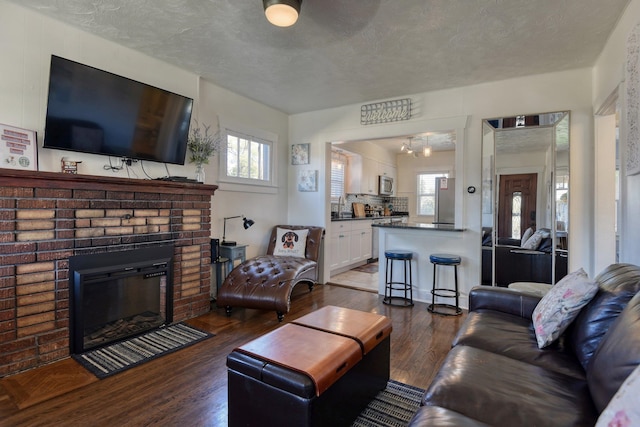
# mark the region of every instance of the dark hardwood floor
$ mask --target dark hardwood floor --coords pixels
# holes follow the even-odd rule
[[[188,321],[192,325],[216,333],[215,337],[111,377],[84,385],[75,390],[20,410],[13,399],[0,386],[0,426],[49,426],[54,425],[77,426],[225,426],[227,422],[227,392],[226,357],[234,348],[279,326],[275,313],[256,310],[235,309],[231,317],[226,317],[223,310],[215,307],[210,313]],[[412,308],[389,307],[383,304],[377,294],[331,285],[319,285],[311,292],[303,285],[295,288],[292,300],[292,310],[285,318],[285,323],[326,305],[336,305],[386,315],[392,319],[393,329],[391,336],[391,378],[406,383],[423,388],[428,386],[449,349],[452,340],[466,315],[451,317],[433,315],[426,310],[426,304],[418,303]],[[43,373],[49,372],[46,367],[41,369]],[[68,360],[59,363],[70,364]]]

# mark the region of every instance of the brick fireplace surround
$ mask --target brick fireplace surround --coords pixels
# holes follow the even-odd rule
[[[43,172],[0,170],[0,378],[67,357],[69,353],[69,309],[68,260],[70,256],[117,251],[170,243],[174,245],[173,281],[174,323],[209,312],[211,199],[218,186]]]

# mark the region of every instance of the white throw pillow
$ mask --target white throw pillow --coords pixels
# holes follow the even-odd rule
[[[640,407],[638,404],[638,396],[640,396],[640,364],[635,369],[624,382],[620,388],[600,415],[597,422],[596,427],[640,426]]]
[[[582,268],[580,269],[566,276],[555,285],[549,291],[540,301],[533,312],[532,319],[539,348],[544,348],[556,340],[566,329],[579,313],[581,309],[594,297],[598,290],[598,284],[590,280]]]
[[[291,256],[305,258],[307,236],[310,230],[306,229],[295,230],[285,229],[277,228],[276,242],[273,254],[277,256]]]
[[[524,249],[532,250],[536,250],[539,246],[544,236],[544,234],[542,231],[538,230],[528,239],[520,246]]]
[[[532,228],[530,227],[526,229],[521,239],[521,246],[532,236],[534,232]]]

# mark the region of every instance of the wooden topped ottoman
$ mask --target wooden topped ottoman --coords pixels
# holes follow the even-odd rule
[[[228,384],[229,426],[350,426],[360,413],[380,390],[384,389],[389,378],[389,363],[391,322],[385,316],[329,306],[300,318],[235,349],[227,358]]]

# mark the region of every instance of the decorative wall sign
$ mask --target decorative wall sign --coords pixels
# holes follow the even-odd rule
[[[411,117],[411,99],[407,98],[370,104],[366,104],[361,107],[361,124],[364,125],[386,123],[405,120],[409,120]]]
[[[77,174],[78,168],[78,164],[83,163],[80,161],[75,161],[69,160],[65,157],[64,157],[62,158],[61,159],[61,171],[62,173],[73,174]]]
[[[291,165],[302,165],[310,163],[310,153],[309,155],[310,148],[310,144],[296,144],[292,145],[291,158]]]
[[[31,170],[38,170],[37,159],[37,140],[35,131],[28,130],[11,126],[0,124],[0,167],[12,169]]]
[[[298,174],[298,191],[303,192],[318,192],[317,183],[318,170],[301,170]]]
[[[628,130],[627,134],[626,161],[626,171],[627,175],[634,175],[640,173],[640,23],[634,27],[629,36],[627,43],[627,59],[626,70],[627,92],[627,122]]]

